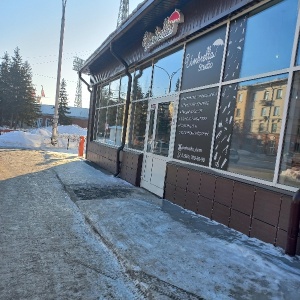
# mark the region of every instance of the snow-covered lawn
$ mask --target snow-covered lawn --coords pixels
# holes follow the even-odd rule
[[[64,152],[69,153],[77,153],[78,147],[79,137],[82,136],[86,137],[87,133],[87,129],[82,128],[76,125],[72,125],[68,126],[58,126],[58,143],[55,147],[51,143],[52,127],[44,127],[25,131],[21,130],[4,133],[0,136],[0,147],[7,148],[19,148],[34,149]]]

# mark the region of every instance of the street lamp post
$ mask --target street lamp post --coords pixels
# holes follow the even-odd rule
[[[181,68],[180,68],[177,70],[171,73],[171,75],[163,68],[157,65],[153,65],[158,68],[159,68],[164,71],[167,75],[169,79],[168,92],[169,94],[171,91],[171,86],[172,80],[174,76]]]
[[[62,59],[63,41],[64,37],[65,17],[65,11],[67,0],[62,0],[62,14],[61,25],[60,38],[59,51],[58,64],[57,77],[56,90],[55,103],[55,107],[53,119],[52,130],[51,142],[52,146],[57,144],[57,135],[58,115],[58,104],[60,87],[61,69]]]

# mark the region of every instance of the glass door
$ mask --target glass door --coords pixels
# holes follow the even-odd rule
[[[172,129],[174,110],[174,101],[168,101],[160,99],[158,100],[151,100],[149,104],[150,109],[148,112],[148,124],[147,141],[144,150],[143,166],[141,180],[141,186],[162,197],[164,188],[164,181],[166,166],[166,162],[171,158],[170,148],[170,138]]]

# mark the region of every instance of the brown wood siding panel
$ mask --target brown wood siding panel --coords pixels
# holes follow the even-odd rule
[[[242,213],[233,209],[232,208],[230,218],[229,227],[234,229],[247,235],[248,236],[249,234],[251,222],[251,220],[250,216]]]
[[[275,244],[276,232],[276,227],[268,224],[256,219],[252,219],[252,221],[250,233],[250,237],[258,238],[259,239],[263,241],[268,243]]]
[[[198,195],[192,192],[188,191],[186,193],[186,197],[185,208],[194,212],[197,212],[198,202]]]
[[[198,194],[200,189],[201,181],[201,172],[193,170],[189,170],[188,182],[187,186],[187,190],[194,193]]]
[[[276,246],[281,247],[281,248],[285,249],[287,240],[287,232],[283,230],[279,229],[278,228],[276,242]]]
[[[227,226],[228,226],[229,222],[230,212],[230,208],[224,205],[214,202],[212,214],[212,220],[214,220]]]
[[[212,213],[213,201],[204,197],[200,195],[199,194],[198,199],[197,213],[208,218],[211,218]]]
[[[172,178],[173,185],[167,184],[165,188],[165,198],[192,211],[195,211],[195,204],[197,203],[196,213],[204,216],[226,225],[245,234],[259,239],[268,243],[271,243],[280,247],[285,247],[290,205],[292,198],[291,193],[285,193],[279,189],[272,191],[269,187],[263,188],[262,185],[249,184],[238,180],[239,179],[226,178],[221,175],[210,174],[192,166],[190,169],[184,165],[172,162],[168,167],[168,171],[173,170],[171,177],[167,174],[167,178]],[[185,186],[184,174],[181,169],[188,171],[188,176],[186,189],[181,188]],[[300,242],[298,238],[298,244],[297,253],[300,254]],[[177,176],[177,170],[181,174]],[[179,181],[184,183],[178,184]],[[232,198],[230,195],[232,191]],[[233,189],[231,187],[232,183]]]
[[[215,196],[214,200],[220,203],[230,207],[231,206],[232,198],[233,191],[234,181],[230,180],[220,177],[219,176],[216,180],[215,192]]]
[[[215,185],[216,177],[212,175],[206,173],[202,173],[201,178],[200,194],[205,197],[212,200],[214,199]]]
[[[282,201],[280,211],[278,226],[279,228],[284,230],[287,231],[288,229],[289,220],[290,214],[290,208],[292,200],[292,197],[287,196],[283,195],[282,197]]]
[[[281,203],[281,195],[277,193],[259,188],[256,191],[255,199],[254,203],[253,216],[254,218],[265,222],[271,225],[276,226],[278,225],[279,215]]]
[[[136,186],[140,186],[140,181],[142,164],[143,154],[141,153],[135,153],[127,151],[122,151],[121,154],[122,161],[121,165],[120,178]]]
[[[248,215],[252,215],[253,211],[254,200],[255,194],[255,187],[250,185],[245,184],[237,181],[235,181],[233,195],[232,204],[232,208]]]
[[[167,165],[166,178],[166,182],[171,184],[176,185],[177,175],[177,166],[169,164]]]
[[[178,167],[177,176],[176,182],[177,186],[178,186],[183,189],[186,189],[188,180],[188,176],[189,174],[188,169],[180,167],[179,169]]]
[[[186,191],[185,189],[182,189],[178,187],[176,187],[175,192],[174,199],[174,203],[178,204],[180,206],[185,207]]]
[[[175,191],[175,185],[169,184],[170,183],[166,183],[165,187],[164,198],[174,203],[175,199],[174,201]]]

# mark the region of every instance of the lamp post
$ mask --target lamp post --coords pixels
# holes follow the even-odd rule
[[[62,16],[61,23],[60,40],[59,49],[58,64],[57,77],[56,90],[55,103],[55,107],[53,119],[52,129],[51,144],[56,146],[57,142],[57,135],[58,115],[58,104],[60,87],[61,69],[62,60],[63,40],[64,36],[65,18],[65,11],[67,0],[62,0]]]
[[[169,79],[168,93],[172,92],[171,91],[171,83],[174,76],[181,68],[180,68],[177,70],[171,73],[171,75],[163,68],[157,65],[154,65],[154,66],[163,70],[167,75]]]

